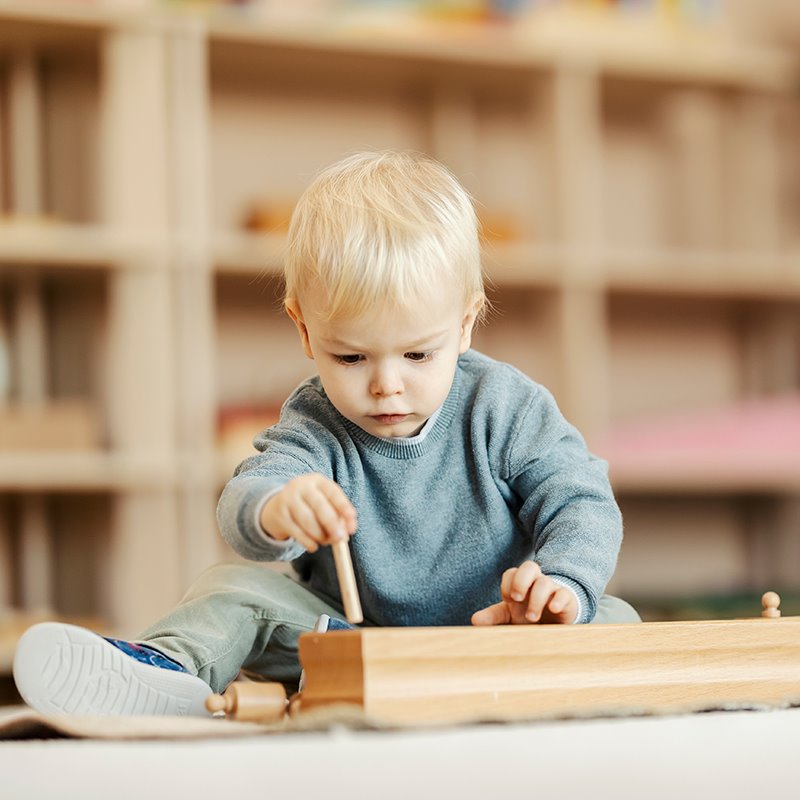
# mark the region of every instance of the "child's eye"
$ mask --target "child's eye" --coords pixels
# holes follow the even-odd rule
[[[364,358],[360,355],[354,354],[350,354],[346,355],[334,355],[334,359],[339,363],[345,365],[353,365],[358,363]]]
[[[409,352],[405,354],[405,358],[413,362],[419,363],[429,361],[433,356],[433,352]]]

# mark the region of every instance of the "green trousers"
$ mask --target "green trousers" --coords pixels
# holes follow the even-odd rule
[[[296,690],[301,671],[297,651],[297,641],[300,634],[313,630],[318,617],[323,614],[344,619],[344,612],[338,604],[324,599],[286,575],[260,564],[223,564],[211,568],[201,575],[174,610],[143,632],[137,641],[149,644],[181,663],[188,671],[206,681],[215,692],[222,692],[241,672],[256,679],[281,682],[290,692]],[[600,599],[593,624],[637,622],[641,619],[631,606],[619,598],[605,595]]]

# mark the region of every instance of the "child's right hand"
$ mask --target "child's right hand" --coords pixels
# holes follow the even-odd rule
[[[355,509],[338,484],[321,474],[311,473],[293,478],[262,507],[259,521],[266,534],[277,540],[296,539],[308,552],[316,552],[320,545],[328,545],[351,536],[356,530],[357,525]]]

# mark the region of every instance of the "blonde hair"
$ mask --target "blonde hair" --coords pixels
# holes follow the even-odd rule
[[[299,199],[291,220],[285,266],[285,299],[299,299],[311,289],[322,294],[328,320],[359,314],[388,303],[406,306],[442,286],[442,278],[457,292],[462,293],[465,306],[483,295],[478,222],[472,200],[458,181],[441,163],[420,154],[407,152],[366,152],[350,156],[322,171]]]

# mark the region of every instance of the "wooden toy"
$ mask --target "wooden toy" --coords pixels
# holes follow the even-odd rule
[[[535,625],[527,626],[415,628],[376,628],[303,634],[298,643],[305,680],[300,702],[301,712],[335,704],[357,705],[370,718],[388,723],[449,723],[479,719],[502,720],[611,713],[658,713],[736,707],[800,705],[800,617],[781,618],[776,593],[768,593],[763,597],[764,617],[755,619],[600,625]]]
[[[349,548],[349,544],[347,540],[335,542],[332,546],[338,580],[346,618],[352,624],[357,624],[363,622],[363,615],[359,597]]]
[[[282,684],[270,682],[254,682],[236,681],[229,686],[222,695],[214,694],[207,698],[205,704],[208,711],[213,714],[224,712],[226,718],[240,721],[263,722],[277,721],[283,717],[287,708],[287,695]]]
[[[312,710],[343,704],[356,707],[374,721],[392,724],[444,724],[480,720],[506,720],[574,716],[684,712],[718,708],[776,707],[800,704],[800,617],[780,618],[778,594],[769,591],[762,596],[762,618],[722,621],[664,622],[618,625],[548,625],[447,628],[377,628],[304,634],[300,638],[300,659],[306,673],[302,693],[287,700],[283,685],[271,683],[233,683],[223,695],[210,696],[205,704],[212,713],[224,711],[228,718],[243,721],[272,722]]]

